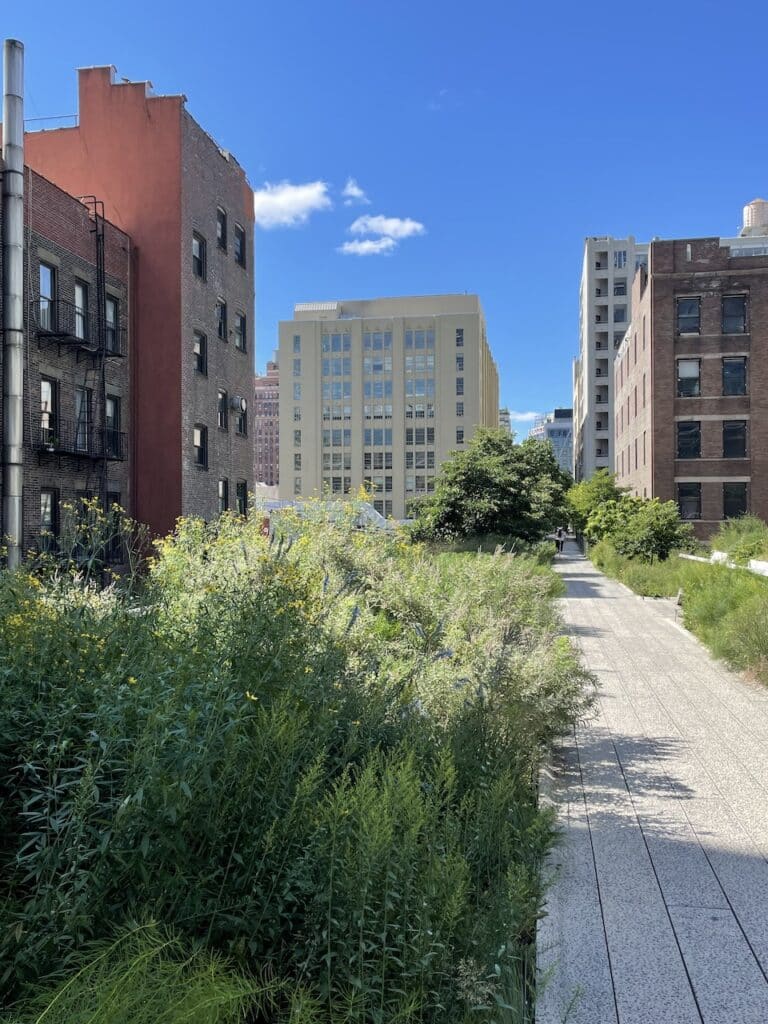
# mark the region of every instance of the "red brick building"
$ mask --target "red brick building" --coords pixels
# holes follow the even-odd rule
[[[253,243],[253,193],[235,157],[218,146],[186,111],[184,96],[155,96],[146,82],[115,82],[113,67],[98,67],[79,70],[79,116],[77,126],[25,134],[25,157],[28,164],[73,195],[95,195],[103,202],[106,217],[132,237],[134,258],[131,266],[134,405],[133,413],[135,514],[158,534],[171,530],[178,515],[196,514],[209,518],[225,507],[244,507],[253,468],[253,446],[248,421],[252,381]]]
[[[698,536],[709,537],[722,520],[749,512],[768,520],[768,237],[724,240],[715,237],[651,242],[647,272],[641,267],[633,280],[633,319],[615,359],[615,470],[620,484],[639,496],[678,501],[683,517],[692,522]]]
[[[254,420],[253,424],[255,447],[254,481],[273,486],[279,484],[279,376],[278,363],[269,361],[266,366],[266,375],[256,375],[254,382]]]
[[[115,501],[133,512],[130,436],[133,416],[131,382],[132,355],[129,288],[132,253],[130,238],[104,218],[99,202],[77,200],[27,167],[24,176],[24,303],[25,315],[23,489],[23,547],[26,552],[48,544],[48,534],[58,533],[62,502],[74,503],[78,497],[98,497],[105,508]],[[0,234],[4,231],[0,212]]]

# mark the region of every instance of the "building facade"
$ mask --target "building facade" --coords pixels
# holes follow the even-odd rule
[[[96,67],[79,70],[79,116],[76,126],[28,133],[25,137],[26,162],[72,195],[94,194],[103,201],[106,217],[131,236],[134,248],[130,282],[135,299],[133,314],[135,404],[133,422],[135,470],[133,486],[136,516],[159,535],[172,529],[179,514],[195,514],[209,519],[225,508],[244,508],[253,470],[253,445],[248,420],[253,378],[253,198],[244,173],[232,155],[219,147],[186,111],[184,96],[156,96],[147,82],[116,82],[113,67]]]
[[[254,382],[254,404],[253,427],[255,448],[254,481],[269,486],[276,486],[279,481],[279,371],[277,362],[271,361],[266,364],[266,375],[256,375]]]
[[[409,500],[434,490],[435,475],[451,451],[464,447],[479,426],[498,427],[498,373],[487,340],[485,321],[477,295],[443,295],[297,304],[293,320],[280,322],[279,362],[283,379],[280,406],[280,497],[351,494],[363,483],[372,490],[374,507],[384,515],[404,518]]]
[[[611,467],[613,463],[613,374],[614,354],[621,342],[631,318],[631,285],[636,268],[647,261],[648,245],[636,243],[632,236],[622,239],[605,236],[586,238],[580,286],[579,326],[580,348],[573,369],[573,473],[576,480],[587,479],[598,469]]]
[[[616,450],[614,466],[620,484],[638,496],[678,501],[683,518],[692,522],[699,537],[708,537],[722,520],[749,512],[768,520],[768,238],[751,235],[732,239],[709,238],[651,242],[647,272],[642,267],[633,284],[635,315],[617,356],[615,371],[616,403],[615,414]]]
[[[134,507],[131,474],[132,458],[129,443],[133,412],[129,282],[131,257],[131,239],[103,217],[101,205],[95,201],[79,201],[27,167],[24,174],[24,345],[23,438],[22,545],[25,552],[38,551],[56,543],[64,502],[75,506],[80,498],[98,498],[104,509],[117,502],[131,514]],[[121,553],[116,549],[106,554],[119,562]],[[0,210],[0,236],[4,227]]]
[[[499,428],[504,430],[508,433],[512,434],[512,428],[510,412],[508,408],[504,407],[499,409],[499,422],[498,424]]]
[[[543,441],[549,441],[552,445],[556,461],[561,469],[568,474],[572,474],[573,456],[573,409],[557,408],[553,412],[540,417],[529,431],[529,437]]]

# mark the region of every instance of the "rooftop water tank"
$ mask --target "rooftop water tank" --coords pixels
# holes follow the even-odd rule
[[[756,198],[744,206],[743,211],[743,227],[741,233],[742,236],[753,235],[768,235],[768,202],[760,198]]]

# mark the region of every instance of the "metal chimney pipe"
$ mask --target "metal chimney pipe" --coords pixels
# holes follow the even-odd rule
[[[11,570],[21,563],[23,527],[22,504],[23,468],[23,233],[24,136],[23,115],[23,43],[8,38],[4,43],[2,180],[3,278],[3,453],[2,542],[7,545],[7,565]]]

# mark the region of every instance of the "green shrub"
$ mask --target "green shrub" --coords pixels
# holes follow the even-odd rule
[[[529,555],[431,553],[401,537],[355,531],[353,507],[334,523],[309,511],[300,519],[287,513],[272,541],[260,536],[261,515],[223,517],[214,524],[188,519],[160,546],[139,598],[93,587],[70,575],[42,581],[27,573],[0,574],[0,777],[4,778],[0,811],[0,983],[8,997],[39,989],[49,976],[74,976],[84,943],[107,940],[114,926],[151,916],[173,928],[184,943],[212,949],[248,976],[266,972],[279,988],[270,1020],[343,1024],[410,1020],[463,1023],[480,994],[510,1021],[525,1019],[535,923],[542,903],[537,868],[551,840],[551,819],[537,808],[535,779],[542,752],[584,707],[587,679],[563,636],[553,601],[561,583]],[[476,1019],[495,1019],[488,1007]]]
[[[768,559],[768,524],[755,516],[745,516],[740,518],[728,520],[721,524],[718,532],[713,538],[711,544],[715,550],[727,552],[733,560],[739,564],[745,565],[752,559]]]

